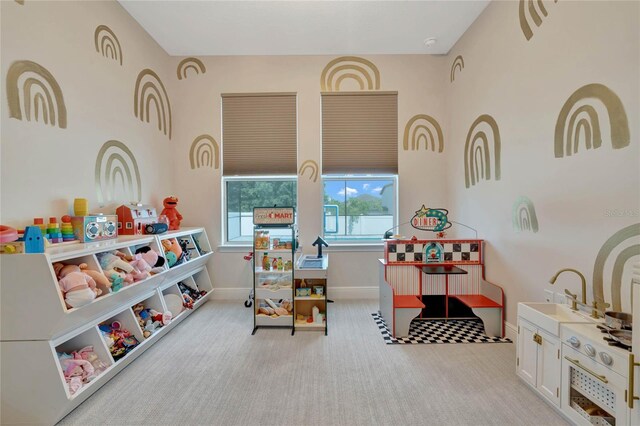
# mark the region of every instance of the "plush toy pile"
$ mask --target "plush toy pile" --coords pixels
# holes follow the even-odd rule
[[[145,339],[151,336],[155,331],[169,323],[172,318],[172,313],[168,312],[162,313],[152,309],[145,308],[144,304],[138,303],[132,308],[140,326],[143,331],[143,335]]]
[[[132,256],[117,250],[111,252],[99,253],[96,255],[103,270],[108,279],[111,283],[113,292],[119,291],[122,287],[145,279],[152,275],[162,272],[165,259],[147,245],[136,250],[136,253]]]
[[[63,353],[57,353],[60,364],[71,395],[75,394],[83,385],[88,383],[95,378],[109,366],[102,361],[94,351],[92,346],[87,346],[77,351],[73,351],[71,354]]]
[[[121,358],[136,347],[140,343],[137,339],[131,332],[124,328],[119,321],[114,321],[111,325],[105,324],[100,324],[99,328],[114,360],[117,360]]]

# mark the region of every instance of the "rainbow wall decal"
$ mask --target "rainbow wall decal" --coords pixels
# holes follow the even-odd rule
[[[452,64],[450,75],[450,80],[452,83],[455,79],[455,73],[457,68],[461,72],[464,68],[464,60],[462,56],[458,55],[454,60]]]
[[[95,29],[94,36],[94,42],[96,51],[106,58],[111,58],[122,65],[123,61],[123,56],[121,46],[117,37],[111,29],[105,25],[100,25]]]
[[[33,117],[35,121],[41,121],[52,126],[58,125],[62,129],[67,128],[67,112],[61,89],[54,77],[47,69],[32,61],[24,60],[13,62],[8,71],[6,81],[7,87],[6,91],[8,100],[10,117],[22,120],[24,115],[29,122]],[[19,96],[22,88],[23,98]],[[34,114],[32,115],[32,104],[34,108]]]
[[[425,150],[428,150],[430,146],[432,151],[442,153],[444,149],[444,141],[442,129],[436,120],[431,116],[424,114],[419,114],[412,117],[407,123],[405,127],[403,141],[403,148],[405,151],[410,149],[414,151],[419,149],[421,140],[423,140]]]
[[[15,2],[21,5],[24,5],[24,0],[15,0]]]
[[[530,231],[537,233],[539,229],[538,226],[538,222],[534,206],[530,199],[524,196],[521,196],[514,202],[512,212],[512,221],[514,230],[519,231]]]
[[[217,143],[213,137],[209,135],[204,134],[196,137],[191,146],[189,155],[191,168],[192,170],[197,168],[206,167],[211,167],[219,170],[219,148]]]
[[[299,176],[303,176],[306,171],[310,170],[309,180],[313,180],[313,182],[317,182],[319,171],[319,167],[316,161],[312,160],[305,160],[302,164],[299,169]]]
[[[187,77],[187,69],[193,69],[196,75],[203,74],[206,72],[206,68],[202,61],[198,59],[193,57],[188,58],[184,59],[178,64],[177,71],[177,75],[179,80],[186,79]]]
[[[158,129],[171,139],[172,133],[172,119],[170,102],[165,87],[157,74],[150,69],[144,69],[137,77],[134,94],[134,114],[142,121],[150,122],[150,108],[152,101],[156,112],[158,125]]]
[[[631,258],[640,256],[640,222],[626,227],[617,232],[608,239],[603,245],[598,253],[594,264],[593,277],[593,291],[594,299],[604,301],[604,268],[613,251],[620,248],[615,259],[610,259],[613,263],[611,277],[611,310],[616,311],[622,311],[622,302],[621,291],[624,268]]]
[[[611,133],[611,144],[614,150],[628,146],[630,142],[630,134],[627,116],[623,105],[619,97],[607,87],[601,84],[593,83],[584,86],[575,91],[564,104],[559,114],[555,129],[555,140],[554,149],[556,158],[560,158],[577,153],[579,144],[579,136],[583,130],[586,149],[601,148],[602,142],[600,119],[593,102],[586,103],[574,109],[580,102],[593,99],[603,104],[607,111]]]
[[[137,202],[141,200],[141,181],[138,166],[135,158],[133,154],[126,145],[119,141],[115,140],[110,140],[101,147],[96,160],[95,173],[95,179],[97,198],[101,205],[112,202]]]
[[[465,184],[467,188],[474,185],[481,180],[491,180],[491,150],[493,150],[494,158],[493,164],[495,180],[500,180],[501,170],[500,162],[501,154],[501,142],[499,130],[496,122],[490,115],[484,114],[477,118],[471,126],[467,135],[464,154]],[[483,123],[488,125],[491,132],[488,136],[485,131],[476,129]]]
[[[541,14],[546,17],[548,13],[543,3],[543,0],[520,0],[519,5],[519,20],[522,31],[528,42],[533,36],[533,32],[529,23],[530,18],[538,28],[542,23],[542,19],[540,15]],[[527,11],[529,15],[529,19],[527,16]],[[553,1],[557,3],[558,0]]]
[[[327,92],[340,91],[340,84],[346,79],[353,79],[359,84],[360,90],[380,90],[380,73],[377,67],[371,62],[363,58],[352,56],[343,56],[335,59],[328,63],[321,73],[321,90]]]

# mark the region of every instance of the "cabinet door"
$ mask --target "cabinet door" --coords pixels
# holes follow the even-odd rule
[[[532,324],[522,320],[519,322],[518,345],[518,360],[517,372],[520,377],[531,385],[535,387],[536,383],[537,356],[538,346],[534,340],[534,336],[537,330]]]
[[[560,348],[560,343],[559,339],[539,329],[538,333],[542,338],[542,343],[538,346],[537,369],[537,387],[540,392],[554,404],[559,406],[560,400],[559,392],[561,372]]]

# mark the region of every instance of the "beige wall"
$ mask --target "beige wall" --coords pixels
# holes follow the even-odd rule
[[[312,56],[266,57],[201,57],[207,72],[197,75],[192,69],[187,72],[188,77],[178,83],[181,96],[177,109],[179,126],[174,146],[177,190],[187,222],[204,224],[216,245],[221,243],[221,170],[206,168],[190,170],[189,151],[195,137],[206,133],[221,141],[220,98],[221,93],[246,92],[296,92],[298,96],[298,165],[309,159],[321,164],[320,130],[321,122],[321,73],[334,56]],[[380,90],[398,91],[399,163],[399,217],[402,222],[408,220],[423,202],[442,206],[447,202],[444,187],[445,166],[444,155],[424,150],[418,152],[402,150],[402,140],[405,124],[415,114],[430,114],[444,127],[446,107],[444,95],[448,84],[446,78],[448,63],[445,57],[399,55],[395,56],[366,56],[380,71]],[[335,288],[376,286],[378,278],[375,262],[382,254],[382,248],[372,252],[340,252],[331,256],[330,281]],[[322,231],[322,184],[320,179],[313,183],[306,175],[298,179],[298,201],[300,240],[306,251],[313,252],[311,244]],[[247,264],[238,252],[218,253],[213,261],[214,281],[218,288],[248,288],[251,284],[251,276]],[[346,79],[340,90],[357,90],[356,82]],[[441,183],[427,189],[425,181]],[[183,58],[172,58],[176,67]],[[449,142],[445,136],[445,154]]]
[[[519,24],[518,2],[492,2],[448,55],[449,67],[459,54],[464,58],[464,69],[456,71],[454,82],[449,85],[450,113],[448,164],[450,208],[464,222],[478,229],[481,236],[487,240],[486,261],[488,279],[504,286],[508,303],[507,320],[515,324],[517,301],[543,300],[543,289],[580,291],[579,278],[571,274],[563,274],[554,287],[548,284],[549,278],[560,268],[575,267],[587,275],[589,302],[592,298],[591,282],[597,253],[607,239],[622,228],[640,222],[640,146],[638,142],[640,109],[639,23],[639,2],[544,2],[548,15],[539,27],[532,23],[533,37],[527,42]],[[612,149],[608,114],[602,103],[593,99],[585,101],[596,108],[602,128],[602,147],[586,151],[583,138],[577,154],[560,158],[554,157],[554,133],[557,120],[564,103],[575,90],[590,83],[603,83],[619,97],[625,109],[631,140],[626,148]],[[490,114],[498,124],[502,144],[501,179],[483,180],[467,189],[464,178],[464,150],[467,134],[474,120],[481,114]],[[512,206],[519,196],[527,196],[534,204],[539,224],[538,232],[518,232],[512,225]],[[605,289],[611,285],[612,264],[621,248],[640,242],[637,236],[615,249],[605,267]],[[640,259],[636,256],[627,262],[622,281],[623,306],[629,311],[630,263]]]
[[[156,117],[152,114],[151,123],[142,122],[134,116],[134,89],[138,73],[147,68],[154,70],[166,86],[171,102],[175,102],[178,94],[173,88],[175,77],[169,66],[170,58],[116,2],[91,2],[81,1],[43,2],[26,0],[23,6],[13,1],[1,1],[1,19],[2,103],[1,110],[2,198],[1,215],[3,224],[24,227],[35,217],[61,216],[68,213],[74,197],[88,198],[91,211],[114,211],[117,205],[130,200],[118,174],[114,202],[107,202],[100,208],[95,181],[96,159],[103,144],[110,140],[118,140],[125,144],[133,154],[139,167],[142,201],[158,204],[173,191],[172,173],[169,169],[172,142],[158,130]],[[23,119],[10,118],[7,97],[7,73],[13,62],[23,60],[33,61],[47,69],[60,87],[67,112],[67,127],[50,126],[34,119],[27,121],[22,103]],[[94,44],[94,32],[99,25],[107,25],[118,38],[123,54],[123,64],[97,53]],[[23,77],[17,81],[23,88]]]

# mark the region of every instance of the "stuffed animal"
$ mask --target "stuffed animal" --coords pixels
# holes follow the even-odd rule
[[[90,303],[103,292],[98,288],[95,281],[92,277],[83,272],[79,266],[71,264],[66,265],[59,262],[52,264],[58,280],[59,286],[63,294],[65,302],[69,308],[76,308]]]
[[[110,280],[108,279],[106,275],[98,271],[88,269],[88,264],[83,263],[77,266],[86,274],[93,278],[96,283],[98,289],[101,290],[102,294],[107,294],[111,292],[112,285]]]
[[[169,267],[172,267],[182,262],[184,258],[182,249],[180,245],[175,238],[161,240],[165,253]]]
[[[183,217],[176,209],[179,199],[175,196],[171,196],[164,199],[163,202],[164,209],[162,210],[161,215],[165,215],[169,220],[169,230],[179,230],[181,221]]]
[[[165,270],[163,267],[165,263],[165,259],[149,246],[144,246],[137,249],[135,253],[136,255],[140,255],[152,268],[150,272],[153,274],[157,274]]]
[[[114,292],[119,290],[122,285],[134,283],[134,279],[132,275],[134,269],[131,265],[114,254],[109,252],[104,253],[99,253],[96,255],[101,266],[106,276],[112,282],[112,289]]]

